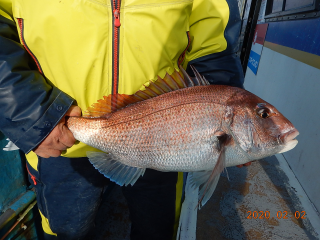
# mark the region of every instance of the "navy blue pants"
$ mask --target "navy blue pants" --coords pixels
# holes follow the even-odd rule
[[[98,172],[86,158],[66,158],[62,157],[45,159],[38,156],[38,172],[28,165],[29,173],[35,177],[36,181],[35,189],[36,189],[38,205],[40,212],[48,219],[51,230],[58,236],[47,235],[48,239],[64,239],[68,240],[77,239],[85,239],[88,232],[92,229],[97,211],[101,202],[102,196],[104,189],[108,183],[108,179]],[[126,187],[122,188],[124,196],[127,200],[130,212],[130,216],[132,224],[131,229],[131,240],[151,240],[171,240],[175,234],[174,230],[174,226],[176,219],[176,193],[177,189],[178,173],[166,173],[153,170],[147,169],[143,177],[140,177],[134,186]]]

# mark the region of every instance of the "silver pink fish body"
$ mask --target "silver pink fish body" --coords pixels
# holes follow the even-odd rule
[[[110,154],[113,159],[129,166],[140,168],[150,168],[162,171],[179,171],[190,172],[214,169],[223,150],[225,155],[224,166],[233,166],[269,156],[294,147],[298,142],[293,138],[299,133],[288,120],[272,106],[253,94],[239,88],[224,86],[198,86],[183,89],[172,92],[128,106],[104,117],[98,118],[81,118],[71,117],[68,121],[68,126],[78,140]],[[268,116],[260,115],[265,111]]]

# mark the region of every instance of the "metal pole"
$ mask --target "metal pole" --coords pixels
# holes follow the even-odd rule
[[[37,202],[36,200],[32,202],[28,207],[21,215],[17,220],[16,222],[8,231],[0,240],[4,240],[11,232],[18,224],[27,214],[34,206]]]

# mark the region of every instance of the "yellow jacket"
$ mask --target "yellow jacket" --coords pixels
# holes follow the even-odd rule
[[[170,75],[181,64],[186,68],[190,62],[196,63],[199,59],[216,62],[223,54],[213,55],[219,53],[232,54],[239,31],[239,21],[233,20],[239,17],[238,13],[230,13],[231,6],[227,2],[232,2],[232,9],[237,8],[237,1],[225,0],[121,0],[120,9],[120,27],[115,27],[116,17],[113,11],[118,6],[107,0],[0,0],[0,13],[9,22],[14,21],[19,34],[20,42],[32,57],[36,64],[44,80],[75,100],[78,105],[84,111],[99,99],[112,93],[133,94],[150,80],[156,80],[158,75],[163,78],[167,71]],[[65,155],[69,157],[78,157],[85,156],[85,152],[92,149],[81,142],[69,149]],[[23,149],[23,140],[19,139],[15,141],[25,152],[29,152],[31,147]],[[14,140],[15,135],[0,125],[5,134]],[[44,121],[45,110],[34,122]],[[30,152],[27,157],[32,162],[35,157],[34,153]],[[230,32],[225,32],[230,19],[234,19],[229,23]],[[36,169],[36,163],[30,164]],[[39,139],[33,145],[39,144]],[[201,63],[199,67],[201,73]]]

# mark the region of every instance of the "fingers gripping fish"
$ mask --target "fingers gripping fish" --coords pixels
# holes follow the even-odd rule
[[[96,169],[119,185],[133,185],[140,176],[144,174],[146,168],[162,171],[172,171],[189,172],[194,187],[199,187],[199,198],[202,205],[206,203],[211,196],[215,188],[222,170],[226,167],[242,164],[276,154],[294,148],[298,141],[294,139],[299,133],[294,127],[276,108],[248,91],[234,87],[218,85],[212,85],[193,68],[196,78],[193,79],[181,68],[170,75],[168,73],[163,79],[159,77],[155,82],[151,81],[144,91],[139,91],[133,95],[116,94],[105,97],[88,109],[84,117],[70,117],[66,122],[76,139],[105,152],[87,152],[89,159]]]

